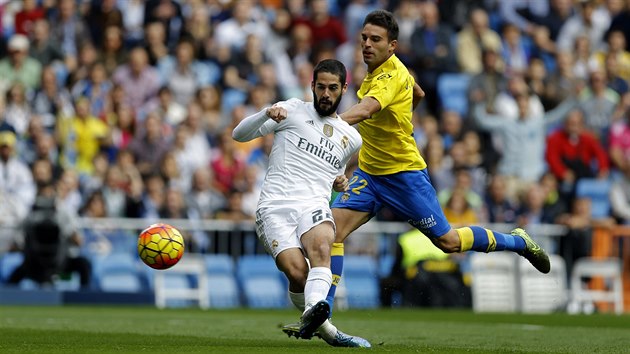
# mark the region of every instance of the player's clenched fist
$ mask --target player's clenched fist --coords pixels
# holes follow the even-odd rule
[[[275,104],[266,110],[266,115],[273,120],[278,123],[283,120],[286,119],[287,115],[287,110],[284,108],[276,104]]]
[[[348,186],[349,186],[347,177],[344,175],[340,175],[335,178],[335,180],[333,184],[333,189],[337,192],[343,192],[348,190]]]

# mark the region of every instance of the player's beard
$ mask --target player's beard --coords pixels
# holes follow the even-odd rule
[[[320,105],[320,101],[317,97],[314,91],[313,90],[314,105],[315,109],[320,116],[330,116],[334,113],[335,113],[340,103],[340,101],[343,95],[339,95],[335,102],[333,102],[329,109],[323,109]]]

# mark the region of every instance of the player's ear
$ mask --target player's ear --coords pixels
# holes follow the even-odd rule
[[[395,52],[395,51],[397,47],[398,42],[397,40],[393,40],[389,42],[389,49],[391,52]]]
[[[348,84],[346,83],[344,83],[342,89],[342,94],[345,94],[347,90],[348,86]]]

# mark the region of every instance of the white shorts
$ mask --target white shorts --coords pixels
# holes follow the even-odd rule
[[[259,207],[256,213],[256,230],[258,238],[263,244],[267,252],[275,259],[279,253],[290,248],[298,248],[303,249],[300,239],[302,235],[317,225],[327,221],[331,222],[334,230],[335,225],[328,202],[314,203],[310,202],[307,204],[303,202],[295,203],[284,201],[278,201],[277,206],[272,203],[267,203],[263,206]]]

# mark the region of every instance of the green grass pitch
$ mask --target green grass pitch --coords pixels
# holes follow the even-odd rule
[[[150,307],[109,307],[77,306],[51,307],[16,307],[2,306],[0,310],[0,353],[274,353],[322,353],[360,351],[364,349],[332,348],[319,339],[303,340],[288,337],[280,331],[279,325],[297,321],[298,312],[289,310],[221,310],[175,309],[160,310]],[[333,319],[337,326],[348,333],[360,335],[370,340],[374,346],[371,352],[395,353],[630,353],[630,316],[596,315],[565,315],[476,314],[470,311],[458,311],[407,309],[336,312]]]

